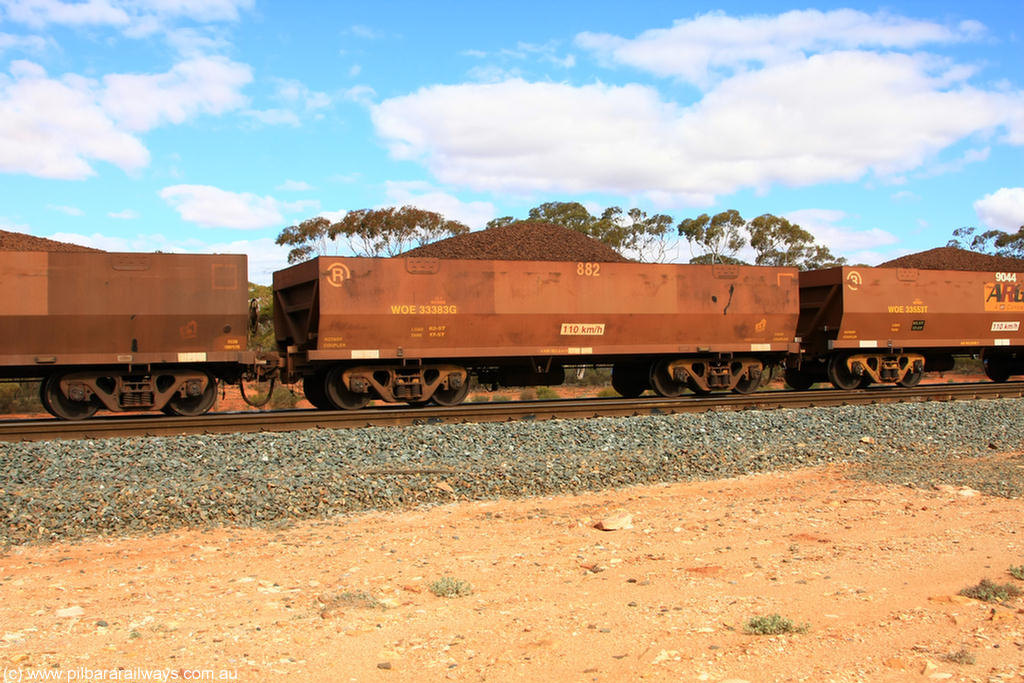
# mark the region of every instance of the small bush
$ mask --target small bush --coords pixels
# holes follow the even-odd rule
[[[45,412],[39,400],[40,382],[2,382],[0,386],[0,413],[40,413]]]
[[[559,398],[559,394],[555,390],[550,387],[546,386],[541,386],[536,388],[536,397],[539,399],[555,399]]]
[[[527,401],[534,400],[538,397],[536,391],[532,388],[523,388],[518,397],[520,401]]]
[[[343,606],[351,608],[378,609],[385,609],[385,605],[372,595],[364,591],[347,591],[338,594],[331,597],[330,602],[331,606]]]
[[[429,588],[431,592],[440,597],[463,597],[472,594],[473,590],[471,584],[465,581],[446,576],[430,584]]]
[[[1024,565],[1016,566],[1012,565],[1007,569],[1010,575],[1019,580],[1024,580]]]
[[[470,396],[469,401],[471,403],[486,403],[490,401],[491,397],[486,394],[474,394]]]
[[[777,614],[773,614],[768,616],[759,616],[750,618],[744,628],[744,632],[751,635],[776,635],[792,633],[806,633],[809,629],[809,624],[795,625],[792,621]]]
[[[965,665],[973,665],[976,660],[974,654],[963,648],[958,651],[944,656],[943,659],[948,662]]]
[[[601,388],[597,393],[596,396],[600,398],[619,398],[620,394],[616,390],[609,386]]]
[[[985,579],[976,585],[962,589],[959,594],[967,597],[986,602],[1003,602],[1017,597],[1024,593],[1021,589],[1014,585],[1009,583],[1003,584],[997,584],[989,579]]]

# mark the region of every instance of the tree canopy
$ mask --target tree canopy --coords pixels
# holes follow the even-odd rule
[[[649,215],[639,208],[632,208],[626,211],[617,206],[604,209],[599,216],[592,215],[588,209],[578,202],[547,202],[529,210],[528,219],[549,222],[583,233],[609,246],[619,252],[646,262],[664,261],[667,254],[667,238],[673,222],[672,217],[664,214]],[[487,228],[499,227],[517,221],[512,216],[506,216],[489,221]]]
[[[690,219],[683,219],[678,226],[678,234],[686,238],[694,255],[690,263],[744,263],[736,256],[748,244],[755,253],[754,264],[759,265],[795,267],[804,270],[821,268],[844,264],[846,259],[834,256],[826,245],[817,244],[812,234],[784,218],[767,213],[747,222],[736,210],[728,210],[712,216],[706,214]]]
[[[295,263],[317,255],[327,253],[328,241],[344,237],[354,254],[362,256],[394,256],[412,247],[470,231],[469,227],[457,221],[445,219],[441,214],[409,206],[376,209],[362,209],[348,212],[340,221],[332,222],[320,215],[284,229],[277,238],[276,244],[293,246],[288,256],[289,263]]]
[[[1015,233],[1008,233],[994,228],[977,234],[977,227],[962,227],[953,231],[953,237],[946,246],[968,249],[979,252],[1014,258],[1024,258],[1024,224]]]

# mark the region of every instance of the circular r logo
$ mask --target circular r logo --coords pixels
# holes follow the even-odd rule
[[[327,269],[326,276],[326,281],[331,285],[335,287],[341,287],[346,280],[351,278],[351,274],[349,269],[344,263],[334,263]]]

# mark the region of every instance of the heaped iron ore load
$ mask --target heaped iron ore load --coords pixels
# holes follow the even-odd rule
[[[1006,272],[1024,272],[1024,260],[1015,258],[975,252],[954,247],[946,246],[907,255],[879,264],[879,268],[913,268],[935,270],[979,271]]]
[[[16,251],[20,252],[27,251],[65,252],[103,252],[101,250],[70,243],[66,243],[21,233],[0,230],[0,251]]]
[[[206,412],[215,401],[217,380],[237,381],[245,363],[252,363],[255,355],[247,350],[247,257],[243,255],[203,255],[87,252],[0,251],[0,285],[5,293],[0,304],[0,377],[42,380],[41,400],[54,415],[71,420],[91,416],[100,406],[111,410],[160,409],[184,416]]]
[[[621,393],[634,396],[651,387],[661,395],[679,395],[688,387],[700,393],[716,389],[754,390],[760,385],[766,367],[791,351],[798,310],[796,269],[725,265],[711,266],[567,261],[502,261],[420,258],[381,259],[321,257],[274,274],[275,324],[279,349],[286,357],[288,377],[302,377],[308,398],[316,405],[357,408],[376,396],[388,401],[458,403],[466,397],[471,373],[486,383],[508,386],[561,384],[566,366],[612,364],[614,384]]]
[[[543,221],[522,221],[505,225],[463,234],[415,248],[400,255],[406,257],[456,259],[596,262],[625,262],[630,261],[608,246],[577,231]]]
[[[796,335],[802,340],[802,355],[788,359],[787,380],[794,388],[806,388],[816,381],[828,381],[845,390],[883,381],[912,387],[920,381],[924,371],[952,370],[954,355],[981,354],[987,375],[995,381],[1005,381],[1010,375],[1024,372],[1024,363],[1017,350],[1024,342],[1020,329],[1024,311],[1024,271],[974,271],[903,268],[844,267],[800,273],[801,312]]]

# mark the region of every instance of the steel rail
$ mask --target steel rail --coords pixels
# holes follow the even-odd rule
[[[1024,397],[1024,382],[921,385],[913,388],[889,386],[847,391],[824,389],[805,391],[768,391],[744,395],[723,393],[704,396],[688,395],[677,398],[643,397],[637,399],[599,398],[463,404],[455,407],[400,407],[390,406],[372,407],[357,411],[288,410],[213,413],[197,417],[182,417],[142,415],[112,415],[73,423],[50,418],[0,421],[0,441],[23,441],[93,439],[112,437],[291,431],[309,429],[339,429],[378,426],[558,419],[651,415],[730,410],[797,408],[906,402],[1017,398]]]

